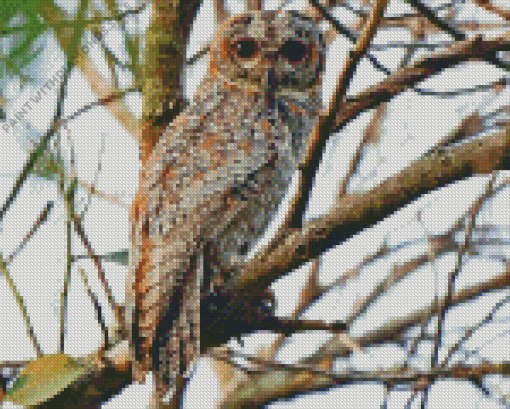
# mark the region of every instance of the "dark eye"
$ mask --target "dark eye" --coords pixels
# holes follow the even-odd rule
[[[253,58],[257,54],[258,50],[258,45],[256,41],[252,39],[242,39],[237,41],[234,45],[234,49],[236,54],[239,58],[246,59]]]
[[[300,41],[292,40],[287,40],[283,45],[280,50],[280,54],[290,62],[293,63],[298,63],[304,60],[308,53],[308,49],[307,45]]]

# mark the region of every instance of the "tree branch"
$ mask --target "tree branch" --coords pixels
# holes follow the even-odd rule
[[[510,153],[510,143],[509,126],[502,131],[485,138],[460,145],[448,150],[436,149],[421,159],[366,193],[346,195],[335,204],[327,215],[309,221],[300,229],[293,229],[279,246],[272,251],[268,248],[263,249],[244,265],[242,269],[227,285],[230,289],[265,288],[277,279],[321,254],[325,251],[345,241],[354,235],[382,220],[424,194],[453,182],[479,173],[483,174],[498,170]]]

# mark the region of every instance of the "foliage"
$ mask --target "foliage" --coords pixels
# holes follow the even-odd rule
[[[5,55],[0,55],[0,61],[2,69],[0,69],[0,79],[4,74],[13,75],[21,75],[22,68],[29,64],[41,51],[41,49],[34,50],[34,44],[39,36],[46,30],[46,26],[42,21],[38,11],[38,7],[40,0],[17,1],[13,0],[4,0],[2,6],[2,13],[0,13],[0,33],[12,41],[11,47]],[[18,20],[18,24],[13,24],[13,20]]]
[[[81,364],[75,359],[64,354],[53,354],[42,356],[26,365],[21,373],[16,379],[11,388],[4,398],[18,405],[29,406],[36,405],[46,401],[57,394],[75,381],[80,377],[87,373],[87,367]]]

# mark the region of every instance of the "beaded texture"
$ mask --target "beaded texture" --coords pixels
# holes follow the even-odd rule
[[[132,230],[126,301],[126,320],[130,343],[134,356],[134,378],[141,381],[147,371],[153,370],[159,400],[169,391],[178,375],[188,377],[200,349],[200,296],[206,284],[210,289],[222,285],[264,232],[284,197],[303,152],[306,137],[316,122],[321,106],[320,92],[325,50],[318,25],[309,17],[295,11],[258,11],[229,18],[220,28],[211,47],[209,69],[197,91],[194,101],[164,132],[140,175],[140,186],[131,210]]]

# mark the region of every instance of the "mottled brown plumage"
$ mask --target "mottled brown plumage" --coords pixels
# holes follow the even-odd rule
[[[200,294],[204,271],[208,282],[219,286],[262,234],[283,198],[302,152],[305,139],[316,119],[320,108],[320,93],[324,48],[317,25],[310,19],[296,12],[254,12],[233,17],[223,24],[212,45],[209,71],[198,89],[194,102],[166,129],[141,174],[139,190],[132,207],[132,244],[126,304],[131,346],[135,355],[135,377],[141,380],[148,370],[154,370],[158,392],[162,397],[179,375],[189,375],[194,357],[199,355],[200,325]]]

